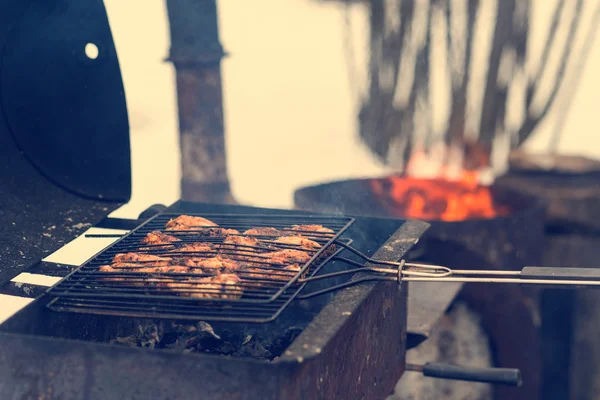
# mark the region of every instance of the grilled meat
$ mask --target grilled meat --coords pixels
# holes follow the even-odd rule
[[[245,235],[264,236],[279,236],[284,235],[284,232],[272,227],[257,227],[246,230],[244,233]]]
[[[273,242],[292,245],[299,246],[305,249],[309,250],[318,249],[322,247],[320,244],[312,240],[305,238],[301,236],[283,236],[278,238]]]
[[[142,241],[143,243],[148,244],[156,245],[161,244],[167,244],[180,241],[180,239],[174,237],[161,232],[161,231],[156,230],[147,234]]]
[[[234,236],[228,236],[223,241],[220,247],[220,251],[225,255],[239,262],[243,262],[250,265],[261,265],[262,257],[261,249],[267,250],[270,248],[254,237]]]
[[[260,282],[257,280],[270,280],[287,281],[293,278],[295,274],[291,271],[289,272],[285,269],[278,269],[274,270],[251,267],[246,267],[236,271],[242,279],[253,278],[250,282],[260,284],[265,282]]]
[[[306,250],[311,250],[315,251],[321,249],[322,245],[312,240],[305,238],[301,236],[285,236],[276,239],[275,242],[280,243],[294,245],[299,246]],[[333,254],[336,250],[336,246],[333,244],[331,244],[323,251],[319,257],[319,261],[320,260]]]
[[[113,263],[139,263],[150,264],[154,266],[165,266],[170,264],[171,258],[160,257],[148,254],[140,253],[131,252],[127,253],[120,253],[115,255],[113,259]]]
[[[296,264],[292,264],[287,266],[282,270],[289,271],[296,273],[300,271],[301,269],[300,265]]]
[[[335,232],[334,231],[328,228],[326,228],[321,225],[295,225],[290,229],[294,231],[314,232],[325,233],[329,233],[333,234]]]
[[[156,273],[190,273],[201,274],[203,271],[198,269],[191,271],[189,267],[183,266],[177,266],[155,267],[145,267],[131,271],[133,272]]]
[[[253,237],[235,236],[227,236],[222,242],[221,248],[224,250],[231,249],[251,251],[256,251],[256,247],[261,247],[262,243],[257,239]]]
[[[181,215],[177,217],[168,221],[165,226],[167,228],[172,228],[173,226],[180,225],[191,227],[215,227],[219,225],[205,218],[197,216]]]
[[[291,249],[286,249],[278,251],[269,253],[260,254],[265,258],[267,262],[284,264],[305,263],[310,260],[311,256],[307,253],[303,251]]]
[[[189,233],[196,233],[204,236],[213,237],[220,237],[235,234],[239,234],[238,230],[232,229],[220,228],[217,224],[205,218],[195,216],[181,215],[169,221],[165,226],[167,231],[193,231]]]
[[[160,266],[147,266],[138,264],[124,263],[114,263],[116,264],[100,266],[99,271],[102,272],[117,272],[140,273],[191,273],[189,272],[197,273],[201,273],[203,272],[198,270],[190,271],[190,267],[178,265]]]
[[[202,278],[191,278],[176,284],[168,284],[167,287],[179,294],[186,297],[203,298],[238,299],[244,291],[240,285],[241,280],[236,274],[221,274],[212,277]],[[201,292],[183,292],[187,289],[194,289],[201,290]]]
[[[103,265],[98,270],[102,272],[138,272],[142,274],[178,273],[200,274],[207,272],[216,275],[207,277],[187,276],[177,276],[176,280],[171,279],[167,280],[151,276],[143,282],[129,283],[136,286],[152,285],[183,296],[196,298],[239,299],[244,291],[241,285],[244,280],[258,287],[272,285],[276,282],[284,282],[292,279],[311,258],[312,253],[321,248],[322,244],[310,239],[311,235],[322,238],[334,231],[319,225],[298,225],[285,229],[279,229],[272,227],[257,227],[246,230],[243,237],[237,230],[224,228],[205,218],[186,215],[182,215],[169,221],[165,226],[167,231],[187,231],[175,235],[197,235],[201,237],[224,238],[220,244],[210,243],[208,239],[192,243],[184,243],[177,237],[157,230],[147,234],[142,243],[149,245],[169,245],[164,251],[170,256],[162,256],[140,253],[121,253],[114,256],[111,265]],[[107,280],[128,282],[128,278],[119,277],[106,277]],[[262,241],[255,236],[264,236],[268,240]],[[256,268],[259,266],[268,266],[268,268]],[[154,250],[150,246],[144,250]],[[204,253],[205,257],[194,253]],[[294,248],[282,248],[287,245]]]
[[[99,267],[98,271],[101,272],[110,273],[123,272],[121,269],[115,268],[109,265],[104,265]],[[126,281],[127,279],[128,278],[120,277],[109,277],[105,278],[102,278],[111,281]]]
[[[165,230],[172,231],[189,231],[189,234],[196,234],[207,237],[223,237],[228,235],[232,235],[239,234],[239,231],[233,229],[229,229],[217,227],[206,228],[200,227],[195,227],[184,225],[179,224],[175,224]]]
[[[239,268],[239,264],[235,261],[221,256],[215,256],[217,257],[205,258],[185,258],[179,261],[185,265],[189,267],[200,267],[205,269],[214,270],[216,269],[221,270],[235,270]]]
[[[169,250],[169,252],[178,253],[186,253],[190,252],[197,253],[214,252],[214,246],[210,243],[197,242],[195,243],[189,243],[182,246],[177,246],[176,248]]]

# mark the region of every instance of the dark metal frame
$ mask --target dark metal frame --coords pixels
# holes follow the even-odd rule
[[[180,354],[176,352],[129,348],[103,344],[121,320],[106,316],[51,312],[45,306],[49,299],[47,295],[41,296],[0,326],[0,379],[5,397],[39,397],[51,392],[54,397],[109,398],[144,398],[163,399],[204,397],[214,399],[239,399],[372,398],[384,398],[390,393],[403,371],[406,340],[406,284],[370,282],[335,293],[315,315],[292,344],[277,361],[271,362],[197,354]],[[416,242],[429,225],[422,222],[357,217],[348,234],[356,238],[355,246],[376,259],[397,262]],[[204,211],[217,212],[270,212],[276,214],[301,213],[296,211],[256,209],[238,206],[207,205],[179,202],[169,209],[181,213]],[[280,319],[263,327],[276,330]],[[77,372],[86,379],[73,379],[73,371]]]

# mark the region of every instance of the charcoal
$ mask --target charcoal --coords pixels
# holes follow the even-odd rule
[[[132,347],[143,347],[153,349],[167,349],[180,352],[190,353],[195,352],[237,357],[246,357],[264,360],[272,360],[282,353],[301,332],[303,328],[297,327],[290,327],[283,336],[276,337],[263,331],[257,331],[249,329],[239,332],[234,332],[224,329],[216,333],[211,325],[202,321],[196,324],[160,323],[150,323],[146,322],[138,324],[136,331],[132,335],[116,337],[111,343]]]

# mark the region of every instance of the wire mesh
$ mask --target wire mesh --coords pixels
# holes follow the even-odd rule
[[[165,227],[170,220],[177,218],[181,214],[159,214],[95,256],[48,291],[53,298],[47,306],[52,310],[123,316],[224,321],[267,322],[275,319],[305,286],[301,278],[312,276],[340,250],[334,243],[353,222],[353,218],[318,216],[210,214],[200,215],[218,225],[180,226]],[[150,244],[143,241],[151,232],[169,236],[173,241]],[[282,237],[298,237],[299,233],[315,247],[309,248],[286,242]],[[305,254],[290,265],[288,256],[297,257],[300,251]],[[328,230],[310,230],[310,225],[322,226]],[[251,229],[261,228],[260,232],[246,233]]]

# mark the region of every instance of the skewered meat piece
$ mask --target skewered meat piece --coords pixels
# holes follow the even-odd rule
[[[261,254],[265,259],[265,261],[272,263],[288,264],[301,263],[305,263],[310,260],[311,256],[307,253],[303,251],[290,249],[286,249],[275,252]]]
[[[281,236],[285,234],[284,232],[272,227],[257,227],[246,230],[244,233],[245,235],[264,236]]]
[[[181,225],[191,227],[215,227],[219,225],[205,218],[197,216],[181,215],[177,217],[168,221],[165,226],[166,228],[170,228],[177,225]]]
[[[283,236],[278,238],[273,242],[292,245],[299,246],[305,249],[311,250],[323,247],[318,243],[312,240],[305,238],[301,236]]]
[[[214,269],[225,270],[223,269],[231,270],[235,270],[239,268],[239,264],[230,259],[220,256],[208,258],[185,258],[179,261],[185,265],[189,267],[200,267],[205,269],[216,270]]]
[[[192,252],[196,253],[207,252],[214,252],[214,246],[210,243],[196,242],[198,243],[191,243],[176,247],[176,248],[169,250],[169,252],[178,253],[185,253]]]
[[[243,291],[239,284],[241,283],[241,279],[235,274],[222,274],[211,277],[203,278],[192,278],[180,283],[172,284],[167,285],[170,289],[186,297],[203,298],[237,299],[241,297]],[[202,290],[202,292],[181,292],[186,289],[195,289]]]
[[[130,252],[128,253],[120,253],[115,255],[113,259],[113,263],[150,263],[155,266],[164,266],[169,265],[171,258],[160,257],[148,254]]]
[[[190,233],[197,233],[204,236],[215,237],[220,237],[232,234],[240,234],[237,230],[233,229],[219,228],[217,224],[207,219],[201,217],[184,215],[181,215],[167,222],[166,226],[166,230],[171,231],[194,231]]]
[[[334,231],[328,228],[323,227],[322,225],[295,225],[290,228],[290,229],[294,231],[318,232],[325,233],[334,233]]]
[[[155,230],[147,234],[142,241],[143,243],[148,244],[156,245],[161,244],[167,244],[180,241],[180,239],[170,235],[160,232],[162,231]]]

